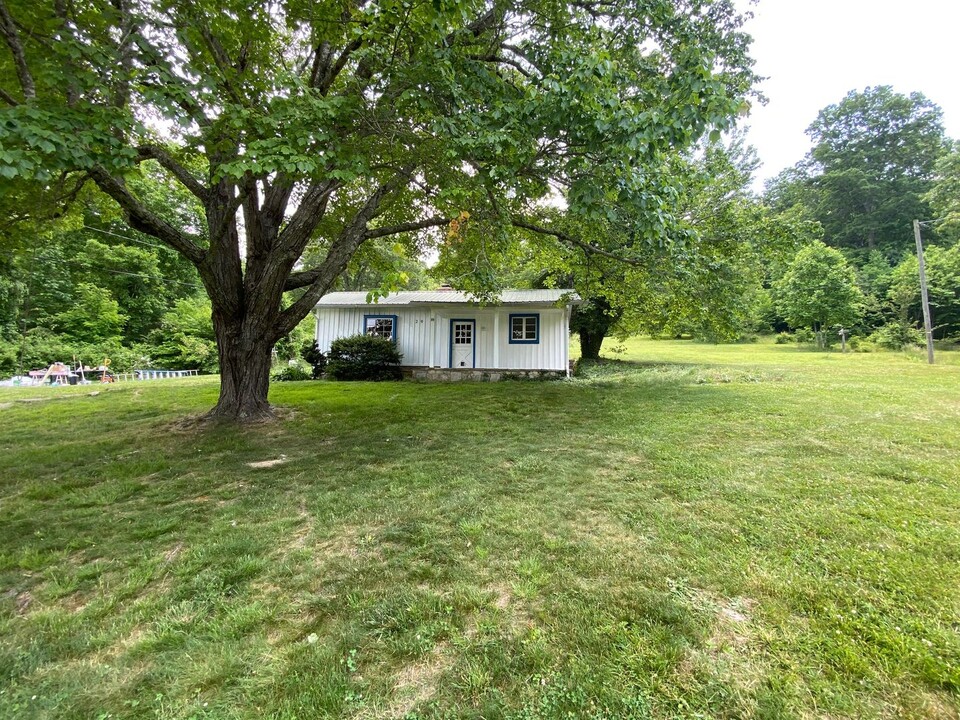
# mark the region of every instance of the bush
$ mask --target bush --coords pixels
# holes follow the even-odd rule
[[[884,348],[894,350],[900,350],[908,346],[917,346],[924,345],[926,341],[922,332],[906,323],[900,322],[892,322],[878,328],[868,339],[873,343]]]
[[[310,380],[312,375],[300,365],[290,365],[273,373],[273,380],[280,382],[291,381],[299,381]]]
[[[786,332],[779,332],[775,337],[775,344],[788,344],[794,342],[794,337],[790,333]]]
[[[311,366],[313,379],[320,379],[324,373],[327,363],[327,358],[319,349],[316,340],[305,342],[301,349],[301,357]]]
[[[847,344],[849,351],[857,353],[869,353],[877,351],[877,346],[868,339],[857,336],[853,336],[848,339]]]
[[[951,336],[935,342],[935,347],[941,350],[948,351],[956,351],[960,350],[960,336]]]
[[[218,367],[218,353],[211,318],[211,308],[209,299],[200,296],[177,299],[175,306],[163,315],[160,326],[149,335],[154,346],[151,356],[151,366],[168,369],[195,369],[214,373]]]
[[[375,381],[398,380],[402,378],[400,366],[402,355],[391,340],[374,336],[357,335],[335,340],[331,345],[327,366],[327,373],[335,380],[371,380]]]
[[[808,328],[801,328],[796,330],[793,336],[795,341],[798,343],[804,343],[808,344],[814,342],[816,338],[814,332]]]

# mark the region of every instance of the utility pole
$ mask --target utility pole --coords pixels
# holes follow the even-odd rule
[[[919,220],[913,220],[913,226],[917,249],[922,307],[925,329],[928,363],[934,365],[934,352],[931,317],[929,306],[924,257]]]

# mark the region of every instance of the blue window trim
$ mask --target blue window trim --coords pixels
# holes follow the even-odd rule
[[[476,322],[476,318],[454,318],[450,320],[449,340],[448,367],[453,369],[452,360],[452,355],[454,340],[454,332],[453,328],[454,324],[458,322],[463,323],[467,322],[472,323],[473,327],[472,338],[472,362],[473,368],[476,368],[476,351],[477,343]]]
[[[396,339],[398,320],[398,315],[382,314],[369,314],[365,316],[364,314],[361,334],[366,335],[367,333],[367,319],[392,319],[392,329],[391,340],[396,343]]]
[[[526,344],[528,345],[539,344],[540,340],[540,313],[516,313],[508,315],[508,344]],[[530,317],[535,318],[535,325],[536,337],[532,340],[518,340],[513,338],[512,326],[514,318],[528,318]]]

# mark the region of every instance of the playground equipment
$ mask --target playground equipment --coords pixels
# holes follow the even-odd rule
[[[14,383],[12,378],[9,384],[22,384],[22,380],[29,380],[32,384],[41,385],[49,381],[52,386],[65,385],[88,384],[92,382],[109,383],[118,382],[173,379],[197,376],[200,371],[196,369],[182,370],[171,370],[151,368],[138,369],[131,372],[114,373],[110,370],[111,362],[110,358],[104,358],[101,364],[96,367],[85,366],[74,358],[75,370],[65,363],[55,362],[45,369],[30,370],[29,377]]]
[[[28,373],[31,378],[39,378],[38,384],[43,384],[50,380],[51,384],[55,384],[64,385],[77,383],[76,374],[64,363],[55,362],[49,366],[46,370],[33,370]]]

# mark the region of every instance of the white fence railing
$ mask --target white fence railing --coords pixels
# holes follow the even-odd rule
[[[115,380],[121,382],[158,380],[179,378],[195,376],[199,374],[199,370],[136,370],[132,372],[118,372],[112,373]]]

